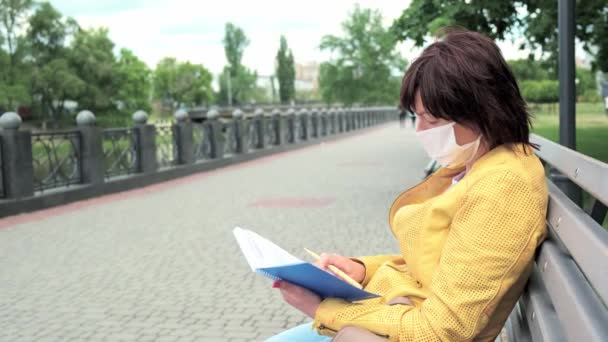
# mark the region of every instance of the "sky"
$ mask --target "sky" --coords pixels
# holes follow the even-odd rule
[[[317,49],[322,37],[327,34],[342,35],[340,23],[345,21],[357,2],[364,8],[374,8],[380,10],[387,28],[409,4],[411,0],[308,0],[304,1],[282,0],[117,0],[92,1],[86,0],[51,0],[51,4],[64,15],[75,18],[83,28],[106,27],[117,48],[129,48],[152,69],[164,57],[174,57],[179,60],[202,64],[214,74],[219,74],[226,63],[222,42],[225,23],[230,22],[242,28],[250,40],[250,44],[245,50],[243,64],[263,75],[272,75],[281,33],[285,35],[297,63],[320,62],[330,59],[330,53]],[[504,42],[498,43],[507,59],[525,57],[527,52],[516,49],[517,43]],[[411,60],[422,50],[405,41],[398,46],[403,56]]]

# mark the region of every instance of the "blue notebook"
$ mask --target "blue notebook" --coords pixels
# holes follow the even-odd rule
[[[340,298],[350,301],[355,301],[378,297],[378,295],[368,292],[351,285],[328,271],[323,270],[308,262],[303,261],[295,257],[268,240],[249,230],[236,227],[233,232],[241,249],[253,271],[275,280],[284,280],[308,289],[316,293],[323,298],[331,297]]]

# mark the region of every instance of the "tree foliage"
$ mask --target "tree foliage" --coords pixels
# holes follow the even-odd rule
[[[422,46],[427,38],[435,34],[438,29],[447,26],[461,26],[487,35],[500,40],[507,38],[509,34],[522,35],[527,39],[523,47],[542,48],[552,72],[557,73],[558,23],[558,2],[553,0],[480,1],[442,0],[413,0],[411,4],[393,24],[392,30],[401,39],[412,39],[417,46]],[[608,2],[604,0],[577,0],[576,5],[576,36],[583,44],[584,49],[596,57],[592,67],[605,72],[608,71]]]
[[[0,108],[4,108],[12,110],[20,103],[27,101],[29,97],[27,88],[28,76],[19,73],[19,69],[22,65],[20,56],[23,52],[19,45],[23,42],[19,38],[19,34],[24,28],[27,17],[31,11],[33,4],[33,0],[0,0],[0,48],[5,47],[7,51],[0,51]]]
[[[172,112],[181,107],[191,107],[204,104],[208,104],[213,98],[213,94],[211,86],[212,75],[206,68],[199,64],[192,64],[189,62],[179,62],[174,58],[165,58],[158,63],[154,75],[154,92],[156,97],[163,100],[168,106],[170,111]]]
[[[280,43],[280,47],[276,56],[277,68],[276,72],[279,85],[279,98],[282,103],[287,103],[291,100],[294,100],[295,92],[295,71],[294,60],[292,51],[288,47],[286,38],[281,35]]]
[[[128,113],[133,113],[134,111],[141,110],[150,111],[151,83],[152,72],[148,66],[129,50],[122,48],[117,61],[116,69],[117,91],[116,98],[119,102],[122,110]]]
[[[559,101],[559,85],[558,81],[554,80],[525,80],[520,82],[520,86],[522,94],[526,101],[532,103],[554,103]]]
[[[79,29],[74,36],[70,48],[70,52],[68,57],[71,65],[77,75],[85,84],[84,88],[75,99],[78,103],[80,108],[86,108],[98,114],[103,114],[111,112],[117,108],[115,103],[118,86],[118,79],[115,71],[116,59],[113,53],[114,45],[108,35],[108,31],[105,27],[86,30]]]
[[[72,67],[69,60],[71,51],[65,42],[79,29],[77,24],[72,18],[65,18],[48,3],[42,3],[28,20],[28,28],[26,34],[27,50],[30,57],[31,75],[30,92],[36,100],[32,104],[48,115],[52,119],[58,119],[63,112],[65,102],[70,99],[76,99],[84,89],[85,84]]]
[[[242,59],[245,49],[250,43],[243,30],[231,23],[227,23],[225,27],[225,35],[223,41],[225,53],[228,64],[224,69],[219,80],[220,90],[218,94],[218,100],[222,103],[226,104],[230,102],[237,104],[244,103],[252,98],[256,89],[257,73],[250,70],[242,64]]]
[[[360,103],[364,104],[385,103],[394,102],[398,97],[399,82],[407,63],[396,51],[396,40],[394,35],[387,29],[382,26],[382,16],[377,10],[363,9],[357,5],[346,21],[342,23],[343,37],[328,35],[323,37],[320,48],[334,53],[336,57],[329,61],[321,64],[319,79],[321,94],[326,103],[337,101],[347,104]]]

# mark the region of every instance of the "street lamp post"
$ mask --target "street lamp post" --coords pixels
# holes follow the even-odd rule
[[[558,6],[559,50],[559,78],[560,100],[560,144],[571,149],[576,150],[575,93],[576,95],[575,72],[575,62],[574,58],[575,50],[575,0],[559,0]],[[582,201],[581,191],[579,187],[567,178],[554,170],[552,173],[554,181],[571,200],[580,205]]]

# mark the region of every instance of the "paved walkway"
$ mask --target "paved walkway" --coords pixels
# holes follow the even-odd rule
[[[307,258],[302,247],[348,255],[361,255],[397,252],[397,246],[387,226],[387,211],[396,195],[420,180],[427,158],[417,142],[411,127],[401,130],[396,122],[363,131],[359,135],[121,194],[112,195],[31,214],[0,219],[0,341],[259,341],[286,328],[308,321],[305,316],[282,302],[279,292],[271,288],[271,281],[251,273],[230,231],[237,225],[257,231],[301,258]]]

